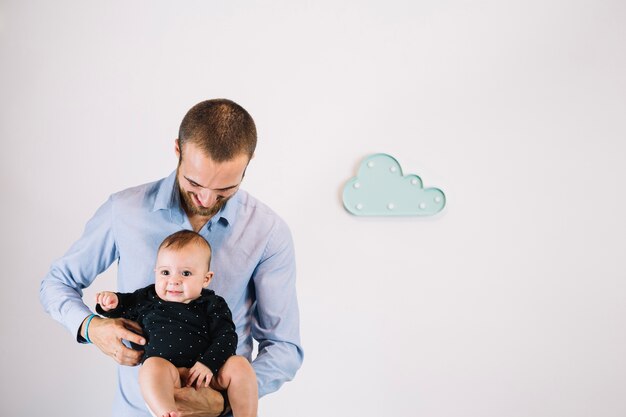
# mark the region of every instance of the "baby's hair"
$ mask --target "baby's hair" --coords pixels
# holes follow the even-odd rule
[[[210,268],[212,249],[207,240],[202,236],[194,231],[186,230],[181,230],[166,237],[160,245],[158,251],[166,248],[174,250],[180,250],[192,244],[208,248],[208,265],[210,270]]]

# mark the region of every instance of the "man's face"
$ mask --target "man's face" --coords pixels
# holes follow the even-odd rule
[[[193,143],[186,143],[182,151],[182,160],[180,160],[180,148],[176,144],[176,151],[180,161],[177,171],[177,179],[182,199],[183,207],[188,215],[196,215],[206,217],[211,217],[216,214],[237,191],[244,175],[249,159],[247,155],[242,154],[229,161],[215,162]]]
[[[212,277],[213,273],[209,271],[208,263],[210,254],[209,248],[194,244],[190,244],[182,248],[175,250],[168,248],[162,248],[157,255],[157,261],[155,269],[155,289],[158,296],[163,300],[173,302],[187,303],[199,297],[203,288],[207,287]]]

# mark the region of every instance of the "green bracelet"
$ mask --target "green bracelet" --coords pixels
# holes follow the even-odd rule
[[[91,344],[92,342],[89,337],[88,331],[91,320],[95,317],[96,317],[96,314],[91,314],[87,320],[85,327],[85,338],[87,342],[87,343]]]

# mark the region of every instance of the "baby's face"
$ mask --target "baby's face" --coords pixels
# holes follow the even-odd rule
[[[209,271],[208,266],[209,249],[197,245],[191,244],[177,250],[173,250],[169,248],[162,248],[157,255],[157,262],[155,270],[155,286],[157,295],[163,300],[168,301],[184,303],[188,303],[201,295],[202,289],[207,287],[212,277],[213,273]]]

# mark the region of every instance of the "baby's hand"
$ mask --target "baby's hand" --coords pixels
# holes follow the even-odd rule
[[[96,303],[100,304],[101,308],[105,311],[111,310],[117,307],[118,303],[118,296],[114,292],[104,291],[105,292],[100,292],[96,294]]]
[[[186,386],[192,386],[197,379],[196,388],[205,387],[209,387],[210,382],[213,376],[212,371],[205,365],[197,361],[190,370],[189,368],[189,372],[186,383]]]

